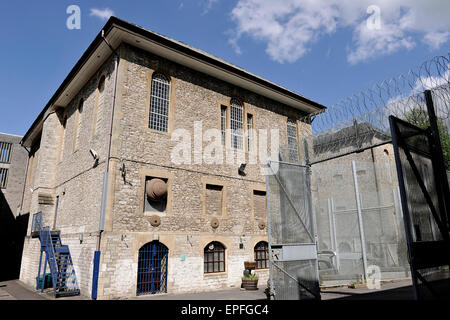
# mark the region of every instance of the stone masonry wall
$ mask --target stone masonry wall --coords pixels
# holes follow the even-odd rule
[[[192,164],[174,164],[170,153],[179,141],[171,141],[171,133],[182,128],[191,134],[191,147],[194,142],[194,121],[201,121],[203,132],[208,129],[220,129],[220,104],[229,105],[231,97],[237,97],[244,102],[244,114],[253,113],[255,129],[266,129],[279,128],[280,146],[287,146],[286,123],[288,116],[300,118],[301,113],[278,103],[127,45],[121,47],[120,76],[112,142],[113,186],[111,193],[112,209],[107,218],[111,222],[102,239],[102,257],[100,274],[99,295],[104,299],[136,296],[138,251],[144,245],[156,238],[169,248],[168,280],[168,293],[215,290],[240,285],[244,261],[254,261],[254,247],[258,241],[267,241],[267,232],[258,228],[259,219],[254,218],[252,201],[254,189],[265,190],[265,178],[260,172],[262,164],[248,164],[245,170],[247,176],[239,176],[238,171],[239,163],[219,165],[215,164],[195,163],[196,156],[192,150]],[[163,72],[171,78],[171,113],[169,133],[156,132],[148,128],[149,96],[151,76],[155,70]],[[144,213],[144,188],[146,176],[168,178],[169,196],[167,211],[159,214],[161,221],[160,227],[153,227],[150,223],[150,213]],[[206,183],[223,185],[225,206],[224,213],[219,218],[219,228],[213,229],[210,224],[211,217],[205,214],[204,191]],[[226,273],[203,274],[203,251],[210,241],[220,241],[226,248]],[[260,270],[260,284],[264,286],[268,278],[268,270]],[[209,145],[205,140],[202,144],[203,151]],[[238,248],[242,241],[244,249]]]

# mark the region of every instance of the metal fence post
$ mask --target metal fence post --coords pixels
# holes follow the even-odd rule
[[[359,190],[356,169],[356,165],[354,159],[352,162],[353,177],[354,179],[355,194],[357,207],[358,220],[361,242],[362,253],[363,265],[364,277],[364,281],[366,281],[368,277],[367,274],[367,259],[366,257],[365,238],[363,225],[362,216],[360,199]]]
[[[270,194],[269,189],[270,191],[269,170],[271,161],[267,159],[266,166],[266,178],[265,176],[266,184],[266,188],[267,192],[266,194],[267,226],[268,242],[269,246],[268,251],[269,249],[269,269],[270,267],[269,276],[269,300],[274,300],[275,293],[274,289],[273,276],[273,266],[274,264],[272,254],[271,225]]]
[[[337,271],[339,271],[340,267],[338,254],[336,229],[335,224],[335,220],[333,208],[334,208],[333,198],[328,198],[328,210],[329,218],[331,247],[334,252],[335,252],[335,256],[333,258]]]

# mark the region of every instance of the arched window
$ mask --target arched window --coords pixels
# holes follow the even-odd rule
[[[219,242],[213,241],[207,245],[204,249],[204,273],[208,273],[223,272],[225,271],[225,247]]]
[[[150,109],[149,124],[149,128],[155,130],[164,132],[168,132],[169,109],[170,95],[170,80],[164,75],[160,73],[155,73],[152,78],[151,86]]]
[[[58,162],[62,161],[64,152],[65,138],[67,121],[67,117],[68,116],[64,115],[62,123],[61,131],[60,136],[60,141],[58,157]]]
[[[97,102],[95,119],[94,135],[99,131],[100,125],[102,121],[104,108],[104,98],[105,80],[105,76],[102,76],[99,81],[97,89]]]
[[[257,264],[256,269],[263,269],[268,268],[268,243],[264,241],[260,241],[255,245],[254,250],[254,257],[256,264]]]
[[[230,118],[231,140],[231,148],[242,150],[244,145],[243,142],[244,134],[243,130],[244,116],[243,112],[244,110],[242,103],[238,100],[233,98],[230,103]]]
[[[161,293],[167,292],[167,278],[169,249],[162,243],[156,240],[146,244],[139,249],[137,277],[137,295]]]
[[[80,128],[82,120],[82,116],[84,101],[83,99],[80,99],[77,109],[76,114],[75,128],[74,141],[74,148],[73,146],[74,151],[77,150],[79,144],[79,140]]]

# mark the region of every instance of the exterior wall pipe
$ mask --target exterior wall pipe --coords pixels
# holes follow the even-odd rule
[[[96,250],[94,254],[94,258],[93,275],[92,286],[91,299],[97,299],[98,286],[98,282],[100,263],[101,252],[100,249],[102,232],[104,231],[104,226],[106,209],[107,199],[107,193],[109,177],[109,167],[112,138],[113,123],[115,106],[118,77],[118,71],[120,56],[112,47],[109,43],[104,36],[104,29],[101,33],[102,38],[111,50],[115,56],[114,67],[114,82],[112,102],[111,110],[110,123],[110,128],[108,138],[108,146],[106,154],[106,168],[104,174],[102,192],[101,207],[100,214],[99,227],[99,231],[97,241]]]

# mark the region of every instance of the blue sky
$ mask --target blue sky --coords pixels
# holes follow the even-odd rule
[[[363,0],[358,1],[342,0],[221,0],[75,1],[56,0],[50,1],[17,1],[0,1],[0,109],[0,132],[23,135],[105,23],[106,16],[90,14],[92,9],[98,9],[97,13],[113,12],[115,16],[201,49],[325,105],[331,105],[382,80],[402,73],[437,55],[446,55],[450,50],[450,2],[437,1]],[[66,8],[71,5],[78,5],[81,10],[81,30],[68,30]],[[373,11],[367,13],[367,8],[374,3],[379,9],[379,20],[375,20]],[[367,19],[372,23],[381,21],[381,28],[367,30]]]

